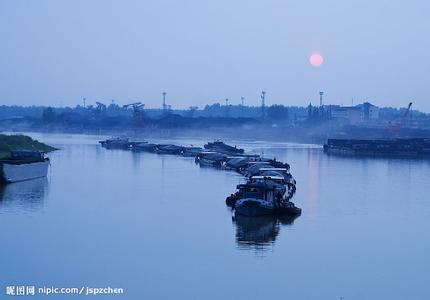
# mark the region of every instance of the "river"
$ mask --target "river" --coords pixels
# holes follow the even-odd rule
[[[1,189],[0,208],[1,246],[0,253],[0,280],[3,293],[8,285],[45,287],[119,287],[124,289],[123,295],[98,295],[98,299],[358,299],[422,299],[430,293],[428,281],[430,274],[430,240],[427,235],[430,225],[430,160],[354,158],[327,156],[319,146],[268,142],[226,141],[250,151],[290,163],[291,171],[297,182],[297,192],[292,201],[304,212],[294,220],[282,218],[234,219],[224,200],[244,178],[235,172],[199,167],[192,158],[117,150],[107,150],[98,146],[98,136],[29,133],[35,138],[61,149],[49,154],[51,165],[48,178],[12,184]],[[169,142],[185,145],[204,145],[205,140],[177,139]],[[78,294],[65,298],[78,300]],[[30,299],[45,297],[37,294]]]

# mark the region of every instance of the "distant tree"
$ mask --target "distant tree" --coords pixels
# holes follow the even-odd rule
[[[46,123],[50,123],[55,121],[57,117],[57,115],[53,108],[52,107],[48,107],[44,109],[42,113],[42,120]]]
[[[267,115],[269,119],[276,120],[287,120],[288,118],[288,108],[282,105],[273,105],[267,108]]]

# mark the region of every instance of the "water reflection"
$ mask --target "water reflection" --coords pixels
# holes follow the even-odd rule
[[[47,177],[37,179],[14,183],[6,185],[0,186],[0,213],[15,212],[33,212],[41,209],[43,206],[48,184]]]
[[[275,242],[277,237],[279,234],[281,226],[286,225],[291,225],[297,216],[272,216],[250,217],[235,215],[232,220],[236,227],[236,241],[239,249],[244,250],[253,250],[257,253],[263,253],[271,249]]]

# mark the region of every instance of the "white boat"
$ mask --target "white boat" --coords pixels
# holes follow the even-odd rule
[[[44,152],[34,151],[12,151],[9,158],[0,160],[1,178],[2,183],[9,183],[23,181],[37,178],[46,177],[47,175],[49,164],[50,163],[49,158],[45,158]]]

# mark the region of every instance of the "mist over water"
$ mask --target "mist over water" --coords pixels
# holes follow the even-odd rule
[[[96,143],[102,137],[79,135],[49,134],[28,134],[61,150],[51,153],[51,171],[47,179],[11,184],[2,189],[0,196],[0,237],[3,242],[0,252],[0,276],[2,283],[43,286],[108,286],[124,288],[126,299],[240,299],[275,298],[288,299],[420,299],[429,293],[427,279],[430,274],[427,265],[430,242],[426,237],[430,222],[429,186],[430,164],[428,160],[349,158],[325,155],[319,146],[258,141],[248,142],[233,140],[225,141],[252,152],[288,162],[297,183],[297,192],[292,201],[303,210],[302,215],[294,220],[286,218],[234,218],[225,204],[225,198],[235,191],[235,186],[245,180],[235,172],[198,167],[192,158],[117,150],[105,150]],[[176,139],[169,142],[185,145],[202,145],[208,141],[201,139]]]

